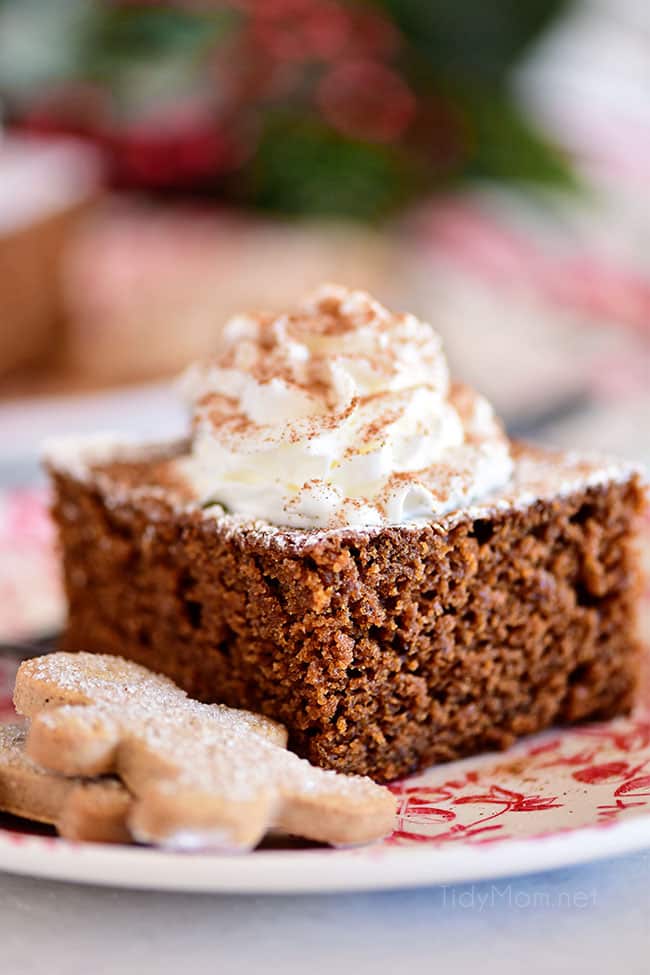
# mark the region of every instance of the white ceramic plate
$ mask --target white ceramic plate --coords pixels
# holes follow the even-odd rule
[[[448,884],[543,871],[642,849],[650,845],[650,816],[624,822],[609,830],[583,829],[571,835],[558,835],[544,839],[511,841],[478,848],[460,844],[453,848],[372,848],[361,851],[261,851],[238,857],[172,854],[137,848],[110,848],[93,844],[77,845],[49,838],[0,833],[0,868],[6,871],[38,877],[89,884],[154,890],[235,893],[263,893],[334,892],[388,889]]]
[[[634,718],[534,737],[503,754],[483,756],[435,768],[394,786],[400,806],[393,834],[380,844],[349,850],[318,848],[263,849],[240,856],[169,853],[146,848],[70,843],[51,836],[33,835],[22,821],[6,819],[0,833],[0,869],[30,875],[95,884],[164,890],[265,893],[380,889],[450,883],[540,871],[650,847],[650,713],[641,710]]]
[[[368,847],[343,851],[287,844],[238,856],[168,853],[146,848],[70,843],[48,835],[37,835],[21,820],[0,819],[0,869],[29,875],[94,884],[181,891],[246,892],[289,892],[363,890],[431,885],[499,877],[560,867],[650,847],[650,693],[644,693],[638,710],[631,718],[547,733],[519,743],[507,753],[490,754],[434,768],[393,786],[398,799],[398,813],[392,835],[382,842]],[[25,575],[31,592],[26,607],[46,591],[51,575],[51,559],[44,550],[52,541],[43,526],[42,499],[30,495],[5,502],[5,527],[0,517],[0,590],[16,588],[15,560],[10,553],[31,550],[32,570]],[[0,720],[12,720],[11,695],[16,664],[0,657]],[[650,604],[650,593],[646,593],[645,614]],[[39,564],[48,569],[39,576]]]

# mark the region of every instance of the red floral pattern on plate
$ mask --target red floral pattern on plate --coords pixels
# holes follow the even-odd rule
[[[518,743],[506,753],[484,755],[429,769],[391,787],[399,802],[396,829],[382,846],[446,845],[450,843],[477,844],[550,835],[591,826],[604,826],[635,816],[648,816],[648,837],[650,842],[650,683],[647,679],[638,708],[632,716],[609,722],[547,732]],[[62,605],[51,527],[47,518],[43,492],[17,492],[0,499],[0,633],[4,639],[11,639],[42,626],[45,619],[52,627],[61,619]],[[0,721],[16,720],[10,700],[17,663],[0,656]],[[646,628],[650,609],[650,592],[645,590],[643,611]],[[16,552],[21,552],[21,572],[16,574]]]

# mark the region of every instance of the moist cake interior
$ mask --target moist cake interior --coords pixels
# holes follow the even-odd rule
[[[485,501],[434,521],[370,528],[284,529],[199,506],[174,466],[187,447],[183,443],[138,450],[51,454],[50,469],[55,485],[54,514],[60,530],[70,614],[62,648],[120,654],[169,675],[197,697],[259,711],[288,725],[291,746],[315,763],[387,781],[439,761],[509,744],[517,737],[558,722],[607,717],[627,711],[633,700],[640,658],[634,622],[639,568],[634,538],[645,495],[639,475],[626,466],[514,444],[515,474],[511,484]]]

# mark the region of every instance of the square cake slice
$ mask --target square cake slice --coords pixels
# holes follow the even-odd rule
[[[70,614],[62,648],[122,655],[170,676],[196,698],[256,710],[287,725],[292,748],[318,765],[389,781],[433,763],[511,744],[516,738],[556,723],[607,717],[626,712],[632,704],[639,664],[635,609],[639,582],[635,535],[645,496],[641,477],[631,467],[512,444],[513,475],[506,488],[438,519],[386,526],[309,529],[275,527],[196,502],[178,470],[188,444],[174,444],[143,450],[97,442],[51,449],[48,464],[55,488],[53,509],[61,541]]]

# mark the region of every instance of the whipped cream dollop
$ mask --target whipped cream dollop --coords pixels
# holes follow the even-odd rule
[[[329,285],[302,303],[294,314],[242,316],[231,319],[223,330],[221,350],[214,360],[191,367],[182,383],[194,413],[191,453],[180,462],[183,476],[203,504],[218,503],[232,512],[280,526],[319,528],[397,524],[417,519],[432,519],[481,499],[507,483],[513,471],[508,442],[488,401],[465,387],[452,386],[440,338],[432,327],[410,314],[393,314],[365,293]]]

